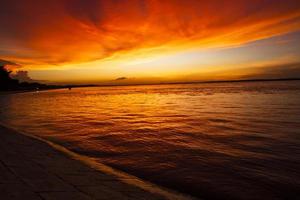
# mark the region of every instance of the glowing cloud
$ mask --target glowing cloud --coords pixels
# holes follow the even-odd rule
[[[160,55],[164,52],[179,51],[183,49],[196,48],[223,47],[243,44],[247,42],[282,34],[300,29],[300,0],[254,0],[250,1],[238,0],[225,1],[215,0],[208,1],[204,0],[161,0],[117,0],[113,1],[99,0],[1,0],[0,7],[0,58],[33,67],[55,65],[62,66],[68,64],[84,62],[125,56],[134,57],[147,54]]]

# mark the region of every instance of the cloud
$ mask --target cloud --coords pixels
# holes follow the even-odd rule
[[[114,0],[110,1],[102,0],[0,0],[0,56],[5,59],[31,66],[50,65],[61,65],[73,63],[79,63],[107,58],[124,53],[133,53],[146,49],[158,48],[158,53],[162,53],[160,47],[175,50],[185,48],[220,46],[226,46],[240,44],[285,33],[299,29],[300,15],[300,0],[255,0],[251,1],[235,0],[228,1],[212,0],[190,0],[186,1],[178,0]]]
[[[208,72],[204,73],[200,73],[190,74],[187,76],[178,79],[181,81],[208,81],[231,80],[239,80],[262,79],[300,79],[300,62],[287,62],[289,63],[270,64],[266,64],[259,66],[247,65],[229,69],[215,70]]]
[[[15,79],[19,80],[21,82],[36,82],[30,78],[27,71],[17,71],[16,73],[12,74],[11,75],[12,78]]]
[[[126,77],[120,77],[116,79],[115,80],[115,81],[119,81],[126,80],[128,78]]]
[[[276,79],[285,78],[300,78],[300,63],[298,62],[294,62],[296,63],[289,63],[273,65],[266,66],[257,68],[256,71],[251,74],[246,75],[242,78],[250,79],[254,78],[271,79],[278,78]]]
[[[0,65],[8,65],[19,66],[19,65],[13,62],[5,60],[0,59]]]

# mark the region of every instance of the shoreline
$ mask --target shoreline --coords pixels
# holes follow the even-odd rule
[[[300,81],[300,78],[284,78],[280,79],[250,79],[226,80],[206,81],[195,81],[183,82],[169,82],[149,83],[140,83],[118,84],[110,84],[112,83],[106,84],[100,83],[93,86],[94,87],[113,87],[132,86],[148,86],[167,85],[182,85],[201,84],[208,84],[227,83],[242,83],[247,82],[245,83],[252,82],[275,82],[296,81]]]
[[[69,163],[73,163],[72,165],[79,166],[85,170],[92,171],[93,175],[90,181],[88,176],[83,172],[78,172],[79,174],[77,178],[80,177],[79,185],[74,184],[74,180],[70,182],[63,179],[64,184],[74,186],[78,191],[70,192],[62,187],[61,191],[56,185],[54,191],[50,191],[54,189],[49,186],[48,191],[35,191],[35,188],[28,187],[27,193],[35,194],[37,198],[41,195],[49,195],[51,193],[59,191],[58,195],[65,194],[78,196],[84,196],[88,199],[92,199],[96,198],[95,194],[103,196],[106,193],[109,199],[138,199],[142,197],[149,199],[190,200],[195,200],[196,198],[168,189],[156,185],[140,179],[136,177],[114,169],[98,162],[86,156],[80,155],[69,150],[64,147],[39,137],[35,136],[19,131],[0,122],[0,130],[1,134],[0,149],[2,151],[0,154],[0,171],[1,169],[1,164],[3,165],[11,171],[15,172],[15,166],[10,166],[10,159],[14,160],[15,164],[18,164],[18,159],[13,158],[19,154],[12,155],[8,157],[2,156],[3,152],[13,152],[19,149],[23,153],[26,148],[26,159],[19,159],[19,161],[22,167],[23,173],[32,175],[35,180],[35,176],[39,176],[40,169],[36,170],[37,174],[33,171],[22,164],[24,161],[30,165],[41,164],[46,172],[52,176],[57,177],[55,176],[63,177],[67,174],[73,174],[72,170],[69,165],[64,165],[64,162]],[[17,177],[21,178],[20,182],[26,182],[29,186],[34,185],[32,179],[29,180],[17,174]],[[101,187],[92,192],[83,190],[87,187]],[[47,178],[42,178],[37,182],[50,182]],[[1,186],[1,179],[0,182],[0,197],[3,197]],[[82,182],[87,182],[87,186],[81,186]],[[56,166],[54,172],[52,169],[52,163]],[[65,199],[57,195],[55,199]],[[93,180],[98,176],[100,177],[98,181]],[[12,145],[8,145],[6,141],[12,142]],[[43,154],[47,155],[45,158],[39,154]],[[100,180],[104,175],[106,179]],[[104,185],[101,189],[102,181]],[[47,154],[51,151],[51,155]],[[59,171],[58,174],[55,170]]]
[[[97,88],[106,87],[116,87],[137,86],[147,86],[168,85],[181,85],[202,84],[208,84],[229,83],[236,83],[267,82],[281,82],[300,81],[300,78],[287,78],[285,79],[254,79],[234,80],[229,80],[209,81],[205,81],[185,82],[171,82],[153,83],[149,83],[137,84],[139,83],[133,84],[106,84],[85,85],[79,86],[81,85],[72,85],[71,89],[82,88],[88,88],[93,87]],[[34,89],[30,90],[18,90],[4,91],[0,91],[0,95],[15,94],[22,93],[37,92],[41,92],[55,90],[69,90],[69,86],[60,86],[62,87],[55,88],[51,88],[35,90]]]

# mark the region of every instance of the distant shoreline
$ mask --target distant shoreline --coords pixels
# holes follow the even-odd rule
[[[225,83],[233,83],[254,82],[267,82],[288,81],[300,81],[300,78],[288,78],[286,79],[254,79],[234,80],[230,80],[210,81],[205,81],[185,82],[174,82],[156,83],[130,84],[109,84],[105,85],[101,84],[78,85],[64,85],[60,86],[56,85],[53,87],[45,88],[40,89],[36,90],[36,89],[21,90],[1,91],[0,90],[0,95],[12,94],[21,93],[40,91],[44,91],[62,89],[76,88],[95,87],[113,87],[134,86],[141,86],[146,85],[144,86],[159,85],[172,85],[181,84],[185,85],[192,84],[196,84]]]
[[[186,84],[198,84],[221,83],[233,83],[238,82],[236,83],[243,82],[264,82],[283,81],[300,81],[300,78],[287,78],[285,79],[253,79],[235,80],[228,80],[210,81],[203,81],[185,82],[172,82],[154,83],[144,83],[138,84],[140,83],[130,84],[96,84],[92,87],[112,87],[117,86],[115,87],[122,86],[133,86],[152,85],[167,85]]]

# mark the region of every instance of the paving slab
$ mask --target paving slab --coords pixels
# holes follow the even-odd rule
[[[34,192],[28,187],[24,184],[21,183],[17,184],[0,184],[0,199],[3,200],[42,200],[42,199],[38,194]]]

